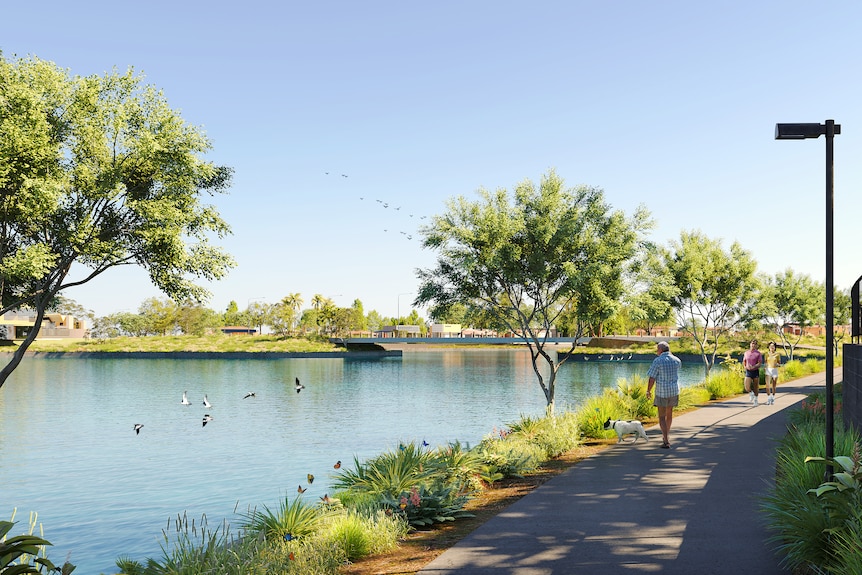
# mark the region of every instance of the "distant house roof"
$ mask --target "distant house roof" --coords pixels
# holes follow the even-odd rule
[[[253,335],[257,333],[257,329],[252,327],[242,326],[225,326],[220,328],[223,333],[228,335],[237,334],[244,334]]]

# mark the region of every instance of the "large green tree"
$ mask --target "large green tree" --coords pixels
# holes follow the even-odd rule
[[[721,240],[709,238],[699,231],[682,231],[679,241],[671,241],[669,250],[664,253],[665,264],[672,275],[676,293],[672,301],[680,323],[699,345],[706,376],[714,365],[720,341],[737,326],[743,325],[756,316],[761,284],[756,276],[756,263],[751,254],[735,241],[726,252],[721,244]]]
[[[795,274],[790,268],[771,277],[766,278],[763,293],[763,306],[765,322],[771,325],[780,339],[785,350],[789,349],[789,359],[793,360],[796,347],[804,334],[806,328],[824,320],[825,316],[825,285],[815,281],[808,275]],[[799,328],[794,335],[792,328]]]
[[[574,306],[580,320],[577,338],[583,326],[612,316],[623,291],[622,273],[636,252],[641,233],[652,223],[643,207],[631,218],[610,207],[600,189],[591,187],[568,188],[553,170],[542,177],[538,186],[528,180],[518,184],[512,195],[503,188],[493,193],[480,188],[478,201],[470,201],[462,196],[449,200],[446,213],[434,217],[429,225],[422,228],[423,246],[438,252],[436,268],[416,270],[421,284],[414,305],[430,304],[440,316],[456,304],[482,309],[511,331],[524,337],[531,355],[533,369],[546,400],[549,413],[553,413],[557,371],[568,355],[559,356],[545,345],[560,314],[568,306]]]
[[[230,232],[215,208],[203,201],[203,196],[226,190],[232,171],[202,159],[212,145],[200,129],[187,124],[157,89],[146,85],[132,70],[84,77],[73,76],[52,63],[33,58],[8,60],[0,53],[0,274],[0,313],[25,307],[36,311],[36,324],[0,373],[0,387],[19,364],[26,350],[37,336],[45,311],[61,292],[93,280],[108,269],[131,264],[145,269],[154,285],[176,301],[204,301],[210,294],[195,281],[220,279],[234,264],[231,258],[208,240]]]
[[[650,249],[643,252],[643,261],[639,263],[632,276],[632,289],[628,291],[627,301],[629,318],[637,325],[645,330],[648,335],[652,333],[652,329],[658,325],[666,325],[672,322],[675,314],[672,305],[673,298],[678,295],[679,291],[665,262],[661,257],[660,252],[654,249]]]

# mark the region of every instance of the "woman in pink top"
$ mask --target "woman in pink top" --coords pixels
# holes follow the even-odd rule
[[[760,368],[763,362],[763,357],[761,353],[758,349],[758,341],[753,339],[750,343],[750,348],[744,353],[743,360],[743,367],[745,374],[744,382],[745,390],[749,392],[750,402],[757,407],[758,403],[759,385],[760,375]]]

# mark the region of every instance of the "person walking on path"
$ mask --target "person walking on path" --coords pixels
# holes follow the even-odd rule
[[[770,342],[765,356],[766,365],[765,372],[765,383],[767,394],[767,405],[773,405],[775,393],[777,389],[778,378],[779,374],[780,356],[776,349],[777,347],[775,342]]]
[[[763,361],[763,357],[761,353],[758,349],[758,341],[756,339],[750,341],[750,348],[745,352],[743,357],[744,381],[745,390],[749,392],[750,403],[756,407],[758,403],[760,371]]]
[[[648,377],[647,398],[650,398],[654,386],[656,391],[653,405],[657,407],[659,422],[663,440],[661,447],[666,449],[670,447],[669,434],[671,428],[673,415],[673,408],[678,405],[680,391],[678,383],[678,377],[681,360],[672,354],[668,342],[662,341],[657,344],[657,356],[653,361],[648,371]]]

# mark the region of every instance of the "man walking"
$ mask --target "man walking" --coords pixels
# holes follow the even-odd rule
[[[657,356],[653,361],[648,371],[647,399],[651,397],[654,386],[656,390],[654,404],[658,411],[659,423],[663,440],[661,447],[666,449],[670,448],[669,434],[672,423],[673,408],[678,405],[679,393],[678,377],[681,360],[669,352],[669,343],[662,341],[657,344]]]

